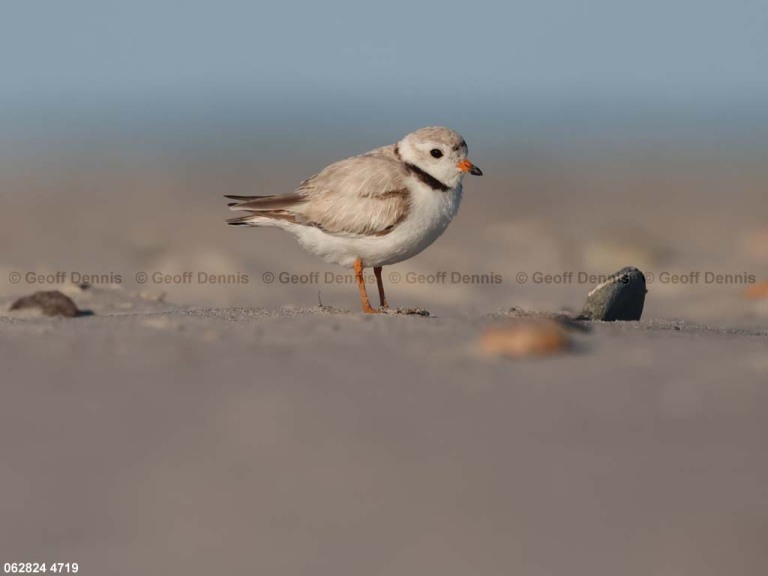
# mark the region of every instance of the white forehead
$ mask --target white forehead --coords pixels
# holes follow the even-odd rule
[[[452,149],[457,149],[463,145],[466,146],[463,139],[460,134],[446,127],[426,127],[418,130],[405,137],[414,144],[433,144],[438,145]]]

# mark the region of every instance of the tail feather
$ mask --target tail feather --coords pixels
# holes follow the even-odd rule
[[[290,193],[292,194],[263,196],[247,196],[225,195],[226,198],[237,201],[227,204],[231,209],[236,210],[261,211],[270,211],[287,210],[306,201],[306,199],[303,195],[296,193]]]
[[[290,194],[263,196],[248,196],[226,195],[225,197],[236,202],[228,203],[229,209],[246,211],[250,214],[226,220],[228,225],[235,226],[273,226],[283,222],[298,223],[300,216],[292,212],[292,208],[306,201],[305,197],[297,193]]]
[[[247,226],[274,225],[275,221],[284,221],[292,223],[298,223],[296,216],[287,212],[277,211],[267,212],[269,211],[259,211],[248,215],[226,220],[226,224],[233,226]]]
[[[251,200],[255,199],[271,197],[272,196],[267,195],[263,196],[251,196],[231,195],[224,195],[225,198],[236,200]]]

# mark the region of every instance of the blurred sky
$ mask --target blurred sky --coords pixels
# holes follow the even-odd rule
[[[727,125],[734,120],[748,130],[754,116],[764,119],[768,97],[768,6],[764,0],[617,0],[427,1],[423,2],[330,0],[310,2],[235,0],[138,0],[115,2],[104,0],[34,0],[4,3],[0,29],[0,121],[9,129],[64,129],[68,121],[86,116],[133,125],[177,118],[237,122],[242,112],[277,123],[290,119],[347,129],[349,124],[411,125],[439,122],[465,127],[476,121],[489,129],[495,118],[564,118],[576,116],[587,123],[647,114],[663,123],[680,114],[692,114],[691,125],[703,116]]]

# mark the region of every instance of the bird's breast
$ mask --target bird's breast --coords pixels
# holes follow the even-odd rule
[[[443,192],[421,185],[413,187],[411,191],[411,203],[410,212],[405,221],[411,221],[415,228],[420,229],[425,233],[439,230],[441,233],[457,213],[462,199],[462,187],[460,183],[456,188]]]

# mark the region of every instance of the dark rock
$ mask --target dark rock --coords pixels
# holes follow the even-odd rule
[[[10,308],[10,311],[37,308],[44,314],[48,316],[60,316],[73,318],[82,314],[75,304],[69,297],[58,291],[42,291],[37,292],[30,296],[23,297],[14,302]]]
[[[646,283],[644,275],[639,269],[632,267],[626,267],[610,276],[608,280],[597,286],[588,294],[582,314],[592,320],[612,321],[619,320],[640,320],[643,310],[646,291]]]

